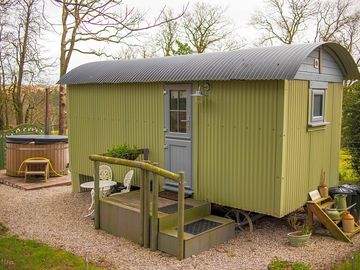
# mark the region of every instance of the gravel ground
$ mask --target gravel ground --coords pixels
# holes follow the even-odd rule
[[[266,217],[256,222],[254,232],[238,233],[235,238],[227,242],[201,254],[181,261],[162,252],[152,252],[122,238],[115,237],[100,230],[98,231],[93,228],[93,220],[83,217],[87,212],[90,201],[89,193],[72,193],[69,186],[30,191],[24,191],[5,186],[0,184],[0,221],[10,228],[10,233],[25,239],[35,239],[52,246],[64,249],[110,269],[241,269],[265,269],[269,262],[275,257],[291,261],[302,261],[311,265],[315,269],[331,269],[333,265],[349,256],[352,252],[360,250],[360,234],[353,237],[354,245],[341,242],[327,236],[314,235],[306,246],[298,248],[290,247],[287,243],[286,233],[290,231],[285,220]]]

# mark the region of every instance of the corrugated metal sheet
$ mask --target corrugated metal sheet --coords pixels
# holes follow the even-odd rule
[[[196,167],[195,174],[196,180],[196,198],[220,204],[271,215],[277,215],[276,203],[275,192],[275,163],[276,155],[277,103],[278,81],[272,81],[262,82],[243,81],[241,82],[215,82],[211,84],[211,92],[204,102],[197,107],[195,118],[198,118],[194,130],[194,147]]]
[[[344,79],[360,79],[360,76],[356,65],[350,54],[340,45],[333,43],[313,43],[307,44],[293,45],[248,49],[226,52],[210,53],[168,57],[130,60],[94,62],[82,65],[69,72],[60,79],[58,83],[63,84],[117,83],[144,82],[184,82],[206,80],[281,80],[287,79],[290,80],[294,78],[300,66],[311,52],[320,46],[324,46],[333,51],[338,57],[337,61],[345,69]]]
[[[150,159],[160,163],[160,166],[164,166],[163,153],[163,88],[162,84],[133,84],[131,85],[82,85],[68,88],[69,98],[69,141],[71,170],[73,175],[74,185],[74,190],[79,191],[77,174],[93,175],[93,167],[88,158],[90,154],[107,152],[105,150],[113,145],[125,143],[131,144],[136,144],[140,148],[146,147],[150,149]],[[124,175],[125,168],[120,166],[113,166],[115,179],[122,180]],[[105,91],[99,91],[100,86]]]
[[[325,128],[309,129],[307,126],[309,113],[308,108],[309,96],[308,81],[286,81],[285,87],[288,92],[288,107],[287,112],[288,118],[286,124],[287,135],[286,144],[286,156],[284,156],[285,177],[283,182],[282,203],[282,216],[303,205],[307,201],[307,192],[317,189],[320,181],[320,177],[321,169],[325,169],[328,186],[333,186],[337,184],[338,180],[338,166],[340,143],[341,113],[342,85],[338,83],[330,83],[326,93],[326,105],[325,120],[332,123]]]

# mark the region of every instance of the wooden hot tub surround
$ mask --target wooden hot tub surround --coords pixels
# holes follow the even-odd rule
[[[68,170],[67,166],[68,162],[68,149],[67,136],[36,135],[14,135],[7,137],[6,150],[6,174],[9,176],[22,176],[24,173],[24,166],[20,167],[25,160],[32,158],[44,158],[49,159],[54,170],[60,175],[68,175]],[[57,176],[54,172],[50,170],[50,176]]]

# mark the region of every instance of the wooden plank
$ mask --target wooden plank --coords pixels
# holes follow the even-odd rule
[[[355,228],[353,232],[349,233],[345,233],[345,235],[346,235],[350,238],[356,234],[360,232],[360,226],[359,226],[356,224],[355,223]]]
[[[331,199],[331,197],[329,196],[325,197],[322,197],[316,200],[308,201],[308,203],[317,203],[318,204],[329,199]]]
[[[94,161],[94,182],[95,200],[95,229],[100,229],[100,203],[99,198],[100,200],[99,187],[99,163],[98,161]]]
[[[141,227],[140,244],[142,246],[144,246],[144,208],[144,188],[145,174],[145,170],[141,168],[140,188],[140,219]]]
[[[336,239],[347,242],[351,242],[351,241],[347,235],[336,225],[333,221],[321,208],[318,204],[312,202],[308,202],[308,207],[316,216],[319,220],[329,231]]]
[[[46,173],[46,171],[26,171],[25,174],[28,175],[45,175]]]
[[[185,199],[184,200],[185,191],[185,187],[184,183],[185,179],[185,173],[183,172],[179,172],[180,177],[178,187],[178,225],[177,229],[178,233],[177,235],[178,241],[177,258],[181,261],[184,257],[184,205]]]
[[[327,202],[325,203],[320,205],[320,206],[322,209],[329,208],[330,208],[336,203],[332,201],[329,202]]]
[[[145,248],[149,248],[150,246],[150,215],[149,217],[150,211],[150,196],[149,173],[148,171],[145,171],[145,178],[143,183],[144,195],[144,246]]]
[[[38,159],[36,160],[27,160],[23,162],[26,164],[45,164],[50,162],[46,159]]]
[[[158,247],[158,233],[159,229],[158,222],[158,194],[159,192],[158,179],[156,174],[153,174],[152,189],[152,213],[151,232],[151,249],[152,251],[156,251]]]
[[[173,180],[177,182],[179,181],[179,175],[150,164],[145,162],[129,160],[99,155],[93,154],[95,155],[90,155],[89,159],[93,161],[97,161],[112,164],[122,165],[125,166],[137,168],[144,169],[153,173],[155,173],[166,178]]]

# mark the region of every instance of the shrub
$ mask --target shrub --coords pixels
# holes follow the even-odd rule
[[[339,172],[339,181],[342,183],[355,183],[359,181],[359,178],[357,174],[354,170],[352,166],[352,157],[349,150],[343,149],[342,149],[340,153]]]
[[[342,130],[342,145],[350,151],[352,158],[351,160],[353,169],[355,170],[358,175],[360,175],[360,82],[357,82],[352,85],[344,89],[343,113]]]
[[[133,146],[132,146],[125,144],[121,144],[123,145],[112,146],[111,148],[107,149],[107,153],[112,157],[120,158],[125,159],[134,160],[138,157],[139,153],[139,151],[135,145]]]
[[[285,260],[281,260],[277,258],[274,258],[268,266],[268,270],[309,270],[311,269],[310,266],[301,262],[289,262]]]

